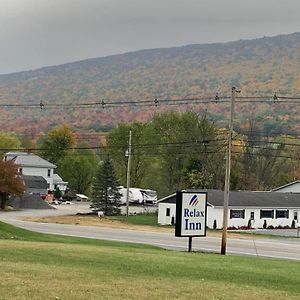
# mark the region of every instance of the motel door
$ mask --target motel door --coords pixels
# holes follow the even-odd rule
[[[297,222],[298,224],[298,210],[294,210],[293,213],[293,218],[296,224]]]

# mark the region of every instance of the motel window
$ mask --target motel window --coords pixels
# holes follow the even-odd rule
[[[170,208],[166,208],[166,216],[170,216]]]
[[[51,175],[51,169],[48,169],[48,177],[52,176]]]
[[[243,218],[245,218],[245,210],[232,210],[231,208],[230,213],[230,219],[237,218],[245,219]]]
[[[289,217],[289,210],[276,210],[276,219],[279,218],[284,218],[288,219]]]
[[[273,220],[274,216],[274,210],[260,210],[260,219],[265,218],[272,218]]]

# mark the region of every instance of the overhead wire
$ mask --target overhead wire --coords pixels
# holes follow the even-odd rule
[[[127,107],[125,106],[134,107],[153,106],[180,105],[202,104],[213,103],[226,103],[231,101],[229,96],[221,96],[217,95],[212,97],[194,97],[172,98],[161,98],[163,99],[154,98],[151,100],[121,100],[106,102],[104,100],[97,102],[67,103],[69,104],[55,103],[48,103],[41,100],[40,103],[24,104],[18,104],[4,103],[0,104],[0,108],[37,108],[42,110],[46,109],[71,108],[93,108],[98,107],[104,108]],[[292,96],[280,96],[276,95],[268,96],[240,96],[236,97],[236,103],[296,103],[300,101],[300,97]]]

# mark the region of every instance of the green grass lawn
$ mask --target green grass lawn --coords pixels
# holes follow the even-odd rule
[[[127,224],[138,225],[142,225],[158,227],[169,228],[174,228],[175,231],[175,226],[167,225],[162,225],[158,224],[158,217],[157,213],[147,213],[143,214],[129,215],[128,217],[124,215],[114,216],[107,216],[106,218],[113,220],[117,220]],[[282,235],[263,234],[246,230],[237,231],[233,230],[228,230],[228,234],[232,234],[236,236],[239,235],[243,236],[247,235],[251,237],[255,236],[257,238],[263,237],[264,238],[273,238],[273,239],[285,237],[283,238],[295,238],[296,236],[294,237]],[[207,229],[207,231],[215,234],[216,235],[221,235],[223,230],[219,229]]]
[[[162,226],[158,224],[157,217],[158,219],[157,213],[148,213],[146,214],[142,214],[130,215],[127,217],[126,215],[112,216],[108,217],[109,219],[116,220],[126,223],[136,225],[140,225],[157,226],[155,227]]]
[[[148,246],[51,235],[35,233],[0,223],[0,268],[1,272],[0,291],[0,299],[210,299],[300,299],[300,262],[243,257],[223,256],[212,254],[175,252]]]

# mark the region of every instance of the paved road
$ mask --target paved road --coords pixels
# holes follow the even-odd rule
[[[299,231],[296,229],[253,229],[252,232],[263,235],[269,235],[280,236],[291,237],[295,237],[296,239],[297,235],[300,239],[300,231]]]
[[[0,213],[0,219],[8,223],[27,229],[40,232],[83,237],[105,240],[123,241],[133,243],[140,243],[153,245],[168,249],[183,251],[187,249],[187,238],[175,238],[174,234],[153,232],[127,230],[75,225],[67,225],[31,222],[20,220],[25,216],[33,216],[60,215],[73,213],[77,211],[82,212],[87,211],[87,207],[74,205],[61,207],[56,210],[27,210],[18,212]],[[300,240],[296,239],[269,239],[259,238],[254,240],[248,239],[228,239],[227,254],[243,255],[300,260]],[[220,250],[220,239],[213,237],[193,238],[193,250],[219,252]]]

